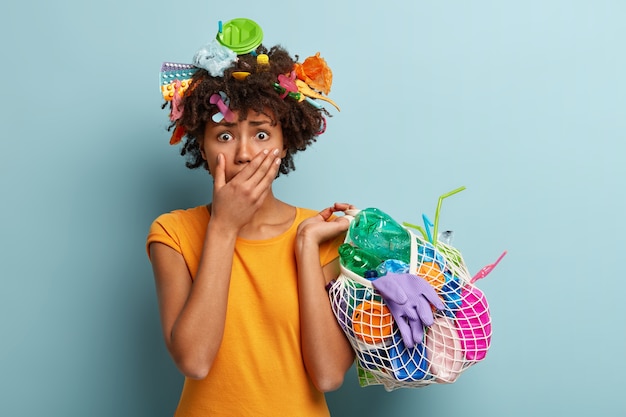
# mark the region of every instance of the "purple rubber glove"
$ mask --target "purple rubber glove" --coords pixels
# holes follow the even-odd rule
[[[422,343],[424,331],[423,326],[429,326],[433,324],[434,318],[432,313],[431,304],[440,310],[444,309],[444,304],[437,294],[436,290],[424,279],[418,276],[406,273],[389,273],[371,282],[374,287],[381,295],[395,320],[406,347],[411,348]]]

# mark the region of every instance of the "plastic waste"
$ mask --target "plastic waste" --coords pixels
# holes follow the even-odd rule
[[[425,339],[426,351],[430,366],[429,371],[434,377],[436,382],[441,383],[453,383],[462,372],[464,363],[464,357],[457,331],[454,322],[450,318],[443,316],[438,316],[427,331]]]
[[[423,278],[409,274],[396,274],[390,273],[372,282],[375,289],[380,293],[392,315],[406,345],[409,349],[423,342],[424,326],[430,326],[434,322],[432,306],[439,310],[445,309],[445,305],[438,296],[434,288]]]
[[[428,366],[427,354],[424,344],[415,345],[414,348],[409,349],[405,346],[404,341],[400,335],[394,335],[393,344],[387,349],[391,366],[394,377],[399,381],[415,381],[430,378],[427,372]]]
[[[385,260],[392,259],[396,259],[408,263],[410,262],[411,236],[409,231],[384,212],[376,208],[367,208],[358,212],[351,223],[349,231],[349,236],[353,243],[360,248]]]
[[[367,270],[366,272],[365,270],[364,276],[367,280],[372,281],[378,278],[379,276],[377,270]]]
[[[447,245],[452,245],[453,231],[449,230],[445,230],[447,231],[440,232],[438,235],[438,242],[440,242]]]
[[[367,271],[375,271],[383,261],[383,260],[367,251],[344,242],[339,248],[339,256],[341,265],[353,272],[361,276],[369,279],[374,278],[379,275],[372,276],[372,273]]]
[[[352,327],[356,336],[367,344],[377,344],[384,343],[387,338],[391,337],[393,330],[393,320],[391,312],[381,301],[372,300],[370,301],[365,301],[357,306],[354,310],[352,317]]]
[[[260,26],[254,20],[243,18],[237,18],[223,23],[219,21],[219,29],[216,38],[220,44],[225,46],[233,51],[238,55],[246,54],[254,50],[262,43],[263,37],[263,32]]]
[[[475,287],[471,286],[467,286],[462,288],[461,307],[457,313],[456,321],[462,349],[467,360],[472,361],[479,361],[484,359],[490,346],[491,340],[491,322],[489,308],[487,300],[482,291]]]
[[[392,259],[388,259],[390,260],[386,260],[378,266],[376,270],[379,277],[386,275],[388,273],[409,273],[410,268],[408,264],[404,262],[398,260]]]

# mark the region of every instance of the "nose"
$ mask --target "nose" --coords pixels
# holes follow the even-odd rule
[[[252,158],[252,150],[251,145],[248,139],[243,138],[238,141],[238,145],[236,150],[235,161],[238,164],[244,164],[250,162]]]

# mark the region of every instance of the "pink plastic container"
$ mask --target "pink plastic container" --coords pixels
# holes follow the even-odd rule
[[[485,357],[491,341],[491,319],[487,300],[483,293],[477,288],[473,286],[467,286],[463,288],[461,296],[461,305],[460,309],[457,313],[456,320],[461,346],[467,361],[480,361]]]
[[[454,323],[450,318],[443,316],[438,316],[432,325],[428,327],[425,341],[426,349],[426,353],[430,366],[429,371],[438,383],[454,383],[462,371],[465,360],[457,330]]]

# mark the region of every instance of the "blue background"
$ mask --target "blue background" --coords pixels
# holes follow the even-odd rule
[[[487,360],[465,372],[455,384],[385,392],[382,387],[359,388],[353,369],[340,390],[327,396],[335,416],[426,415],[449,416],[625,416],[626,408],[622,376],[626,371],[626,304],[623,300],[625,212],[626,64],[626,3],[619,1],[455,1],[309,2],[110,0],[105,2],[8,0],[3,3],[1,84],[0,221],[0,416],[169,416],[174,411],[182,381],[162,344],[151,269],[143,247],[150,222],[161,212],[208,202],[211,180],[204,172],[187,170],[176,148],[168,146],[167,112],[162,110],[157,76],[162,61],[189,62],[195,51],[215,35],[218,20],[249,16],[264,27],[266,44],[280,43],[303,58],[320,51],[334,70],[333,99],[341,106],[317,144],[296,158],[297,171],[275,182],[276,195],[294,204],[320,209],[336,201],[379,207],[401,221],[420,222],[422,213],[433,216],[438,196],[462,185],[468,189],[444,202],[439,230],[451,229],[472,273],[508,249],[508,255],[488,278],[478,283],[489,299],[495,332]]]

